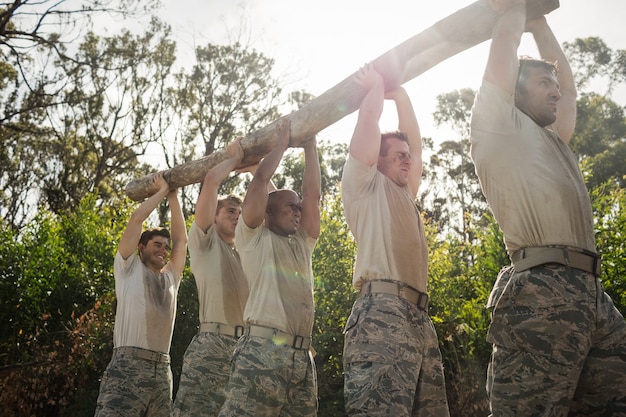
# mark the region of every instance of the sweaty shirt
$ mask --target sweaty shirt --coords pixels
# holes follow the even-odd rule
[[[223,323],[233,326],[243,326],[243,313],[248,295],[248,285],[240,261],[239,255],[235,248],[221,239],[213,224],[205,234],[194,221],[189,229],[188,247],[190,258],[190,266],[194,276],[198,290],[199,302],[199,317],[201,323],[214,322]]]
[[[354,269],[353,284],[358,291],[364,282],[369,280],[386,279],[401,281],[423,292],[427,292],[428,252],[422,219],[407,187],[401,187],[385,176],[375,166],[369,166],[349,155],[344,168],[342,180],[342,195],[345,218],[356,240],[358,248]]]
[[[592,208],[586,187],[575,156],[569,147],[549,128],[541,128],[532,119],[515,107],[513,98],[491,83],[483,81],[472,110],[471,131],[471,153],[483,192],[503,233],[507,251],[511,253],[523,247],[554,245],[566,245],[595,251]]]
[[[134,253],[124,260],[118,251],[114,263],[115,286],[117,301],[117,306],[114,330],[114,347],[131,346],[147,349],[164,353],[169,353],[175,319],[177,294],[181,278],[176,279],[171,271],[160,273],[155,273],[144,265],[138,255]]]
[[[247,226],[241,219],[237,224],[235,242],[240,254],[243,269],[248,280],[250,292],[244,313],[244,320],[251,324],[256,324],[278,329],[294,335],[311,336],[314,318],[312,255],[316,240],[306,235],[302,228],[288,237],[277,235],[266,228],[264,224],[254,229]]]

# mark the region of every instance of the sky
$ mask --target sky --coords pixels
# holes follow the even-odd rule
[[[161,18],[172,26],[181,62],[193,62],[193,50],[196,45],[227,44],[239,36],[248,41],[250,46],[275,60],[276,77],[280,77],[284,91],[303,90],[318,96],[358,70],[361,66],[428,28],[440,20],[473,3],[471,0],[386,0],[382,1],[362,0],[163,0]],[[452,57],[404,84],[417,114],[423,136],[439,141],[454,139],[455,135],[449,128],[435,126],[432,115],[438,95],[465,88],[479,89],[489,46],[488,41]],[[599,36],[611,49],[626,49],[626,27],[624,23],[626,4],[625,0],[561,0],[559,8],[547,15],[547,20],[560,43],[590,36]],[[318,140],[348,143],[356,120],[356,112],[318,133]],[[390,102],[385,108],[381,122],[382,131],[396,129],[395,108]],[[519,53],[537,56],[536,48],[529,35],[524,35]],[[626,91],[620,91],[612,98],[620,104],[626,106]]]

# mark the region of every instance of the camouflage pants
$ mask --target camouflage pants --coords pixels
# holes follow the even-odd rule
[[[590,274],[562,266],[552,264],[516,273],[510,266],[501,271],[490,296],[487,307],[492,309],[492,320],[487,339],[494,346],[487,376],[487,387],[492,415],[496,417],[505,416],[626,416],[626,323],[599,281]]]
[[[359,298],[354,305],[346,326],[344,348],[344,394],[347,414],[351,416],[383,416],[444,417],[449,416],[441,354],[435,329],[427,313],[397,296],[385,294],[369,294]]]
[[[170,417],[172,402],[172,375],[169,363],[157,363],[143,359],[120,355],[114,355],[107,367],[102,378],[95,416],[100,417],[119,416],[128,417],[135,416]]]
[[[267,417],[271,416],[292,417],[312,417],[317,415],[317,381],[315,367],[311,353],[307,350],[300,350],[287,346],[275,344],[269,339],[244,335],[238,341],[234,352],[230,378],[226,388],[226,400],[219,415],[221,417]]]
[[[224,389],[229,377],[232,354],[237,340],[231,336],[203,332],[195,335],[185,353],[179,387],[174,404],[174,417],[189,416],[217,416],[224,401]]]

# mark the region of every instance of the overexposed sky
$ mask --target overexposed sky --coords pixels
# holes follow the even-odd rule
[[[164,7],[160,16],[172,26],[181,62],[192,62],[194,46],[208,43],[227,44],[239,35],[257,50],[275,59],[277,74],[285,91],[303,89],[317,96],[325,92],[356,71],[365,63],[374,59],[453,13],[473,3],[469,0],[386,0],[382,1],[360,0],[163,0]],[[412,100],[421,126],[423,136],[433,138],[437,141],[455,138],[448,129],[434,126],[432,118],[437,95],[464,88],[478,89],[486,60],[489,42],[485,42],[443,62],[404,85]],[[560,42],[591,36],[601,37],[611,49],[626,49],[626,27],[623,20],[626,15],[626,0],[561,0],[560,7],[546,17]],[[348,143],[356,120],[354,113],[319,133],[318,140]],[[391,102],[386,108],[381,124],[383,130],[395,129],[395,110]],[[519,53],[537,56],[533,41],[525,35]],[[626,94],[620,92],[613,98],[622,105],[626,104]]]

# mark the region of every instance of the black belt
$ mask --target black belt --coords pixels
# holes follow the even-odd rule
[[[232,326],[221,323],[215,322],[205,322],[200,324],[199,332],[207,332],[217,334],[221,334],[231,336],[235,338],[238,338],[243,335],[244,330],[244,326]]]
[[[429,298],[427,294],[399,281],[377,280],[371,280],[363,283],[360,291],[361,295],[372,293],[382,293],[395,295],[406,300],[415,305],[420,309],[428,313]]]
[[[512,263],[516,271],[523,271],[541,265],[551,263],[555,263],[578,269],[599,276],[601,272],[601,255],[583,249],[564,246],[544,246],[540,247],[528,247],[515,251],[511,256]]]
[[[163,363],[170,364],[170,355],[168,354],[150,350],[132,346],[115,347],[113,353],[114,355],[129,356],[146,360],[159,363]]]
[[[272,340],[274,343],[292,347],[293,348],[301,350],[306,350],[310,348],[312,339],[311,337],[305,336],[294,335],[281,331],[277,329],[258,325],[250,325],[246,327],[245,334],[254,337],[260,337]]]

